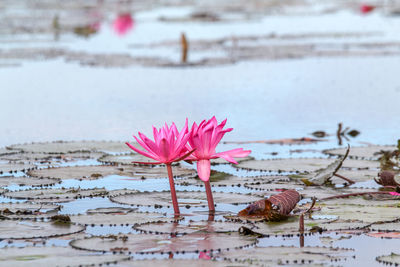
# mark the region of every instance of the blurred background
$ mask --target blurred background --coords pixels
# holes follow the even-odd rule
[[[93,0],[1,0],[0,5],[0,146],[29,142],[64,140],[131,140],[131,135],[140,131],[150,134],[152,125],[160,126],[165,122],[175,122],[181,127],[187,117],[190,123],[216,116],[219,121],[228,118],[228,126],[235,128],[224,140],[241,141],[312,137],[311,132],[322,131],[334,136],[340,122],[344,128],[357,130],[359,134],[347,138],[357,144],[394,144],[400,136],[400,1],[278,0],[144,0],[139,1]]]

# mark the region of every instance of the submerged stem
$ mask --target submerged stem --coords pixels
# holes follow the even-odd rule
[[[204,182],[205,186],[205,190],[206,190],[208,205],[210,213],[211,212],[215,212],[214,202],[211,188],[210,182],[209,180]]]
[[[177,198],[175,187],[172,170],[171,164],[166,164],[167,169],[168,173],[170,187],[172,202],[173,202],[173,206],[175,215],[179,215],[180,213]]]

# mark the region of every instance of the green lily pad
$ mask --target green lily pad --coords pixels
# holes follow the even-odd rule
[[[12,145],[7,148],[21,150],[24,152],[43,153],[62,154],[80,152],[93,152],[116,153],[124,153],[131,152],[131,150],[124,142],[108,141],[110,142],[102,141],[55,141],[57,142],[39,143],[24,144]]]
[[[221,172],[212,172],[210,178],[210,183],[212,187],[231,187],[240,186],[255,185],[268,182],[272,183],[286,181],[290,179],[286,176],[272,176],[250,177],[239,177],[225,173]],[[180,185],[185,185],[185,186],[189,185],[194,186],[204,187],[204,182],[197,177],[191,178],[179,179],[175,182]]]
[[[0,174],[7,173],[15,172],[20,171],[27,171],[35,168],[37,167],[33,164],[27,163],[11,163],[3,161],[0,161]]]
[[[86,227],[80,225],[66,224],[56,224],[49,222],[20,221],[8,220],[0,220],[0,239],[21,239],[38,238],[53,237],[71,234],[76,233],[83,231]]]
[[[369,227],[372,230],[370,231],[387,232],[387,231],[394,232],[398,232],[400,229],[400,222],[398,221],[394,221],[396,222],[384,222],[371,224]]]
[[[168,235],[131,234],[106,237],[95,237],[71,241],[70,245],[75,248],[96,251],[114,251],[118,250],[127,252],[138,253],[167,253],[171,252],[175,253],[192,252],[199,252],[205,250],[223,250],[228,249],[241,248],[255,244],[257,242],[255,237],[241,236],[236,233],[225,234],[219,233],[203,233],[199,234],[192,234],[175,237]]]
[[[210,162],[211,160],[211,165],[226,164],[233,164],[229,162],[222,158],[217,158],[215,159],[211,159]],[[239,162],[244,162],[249,160],[253,160],[254,158],[250,156],[246,156],[248,157],[239,158],[235,158],[236,162],[241,163]]]
[[[134,229],[138,230],[145,233],[166,234],[189,234],[201,231],[203,232],[220,233],[237,232],[242,225],[250,229],[255,227],[254,225],[247,223],[234,222],[220,221],[196,221],[192,222],[180,222],[166,223],[164,222],[146,223],[134,226]]]
[[[221,253],[218,257],[225,260],[229,260],[233,262],[244,263],[251,265],[271,266],[293,264],[306,264],[307,266],[310,264],[329,264],[333,261],[337,261],[344,260],[349,257],[354,253],[353,250],[343,248],[321,247],[292,247],[281,246],[277,247],[257,247],[252,249],[234,250]]]
[[[63,162],[73,161],[85,159],[97,159],[103,155],[103,153],[93,152],[81,152],[61,154],[36,153],[35,153],[16,153],[5,155],[0,156],[0,160],[7,161],[11,163],[21,163],[19,164],[27,163],[36,163],[53,165],[53,166]]]
[[[394,265],[396,266],[400,265],[400,254],[392,253],[390,254],[392,255],[381,256],[377,257],[376,260],[381,263],[390,265]]]
[[[240,163],[234,167],[245,169],[267,171],[289,172],[304,173],[311,173],[320,170],[326,169],[327,167],[335,162],[335,159],[317,158],[290,158],[286,159],[257,160],[251,160]],[[379,168],[380,166],[379,161],[359,160],[346,159],[343,163],[342,167],[347,168],[366,168],[364,169],[373,168]]]
[[[167,170],[165,167],[154,167],[130,166],[126,165],[122,166],[113,166],[98,165],[94,166],[76,166],[70,167],[50,168],[34,170],[27,173],[34,177],[46,177],[62,179],[72,179],[93,180],[112,175],[115,175],[140,179],[151,178],[164,178],[168,177]],[[196,175],[194,170],[177,167],[173,167],[173,172],[174,176],[184,177]]]
[[[372,206],[348,205],[333,205],[317,205],[322,208],[320,211],[316,211],[312,214],[317,215],[334,215],[343,220],[360,220],[366,223],[373,223],[379,221],[388,221],[396,219],[400,217],[400,208],[396,207]]]
[[[11,185],[28,186],[38,187],[39,186],[49,186],[54,185],[61,182],[59,179],[48,178],[44,178],[24,177],[4,176],[0,177],[0,186],[2,187],[6,187]]]
[[[383,151],[392,151],[398,149],[394,146],[388,146],[370,145],[372,146],[360,147],[351,147],[351,149],[349,153],[349,158],[357,159],[361,159],[376,160],[381,156],[380,152]],[[324,150],[323,153],[331,155],[344,155],[346,151],[346,148],[335,148],[337,149],[332,149]]]
[[[25,247],[23,248],[9,247],[0,249],[0,266],[7,266],[19,267],[32,266],[51,266],[70,267],[102,265],[106,265],[119,262],[124,260],[128,260],[130,256],[122,255],[112,255],[114,254],[102,255],[96,254],[74,249],[67,247]]]
[[[42,203],[42,204],[33,203],[29,202],[22,203],[0,203],[0,214],[8,218],[12,219],[17,218],[22,219],[26,219],[47,218],[57,214],[61,207],[59,205]]]
[[[16,191],[11,191],[3,193],[3,196],[16,199],[21,199],[44,203],[47,202],[55,202],[53,203],[62,202],[67,202],[72,201],[79,198],[104,196],[109,193],[104,189],[99,189],[61,188],[55,188],[53,189],[35,189]]]
[[[260,160],[251,160],[240,163],[236,166],[239,168],[254,170],[267,171],[296,172],[305,173],[313,172],[320,169],[326,168],[330,164],[334,162],[334,159],[316,158],[289,158],[287,159]]]
[[[144,212],[130,212],[108,213],[97,213],[99,212],[93,214],[77,215],[70,216],[72,222],[75,223],[85,225],[132,225],[145,223],[150,222],[162,222],[173,221],[173,218],[168,218],[164,215],[160,213]]]
[[[206,260],[198,259],[171,259],[159,260],[153,259],[155,260],[144,260],[126,261],[121,264],[121,267],[147,267],[152,266],[175,267],[230,267],[228,266],[237,267],[247,267],[247,264],[237,264],[236,262],[234,266],[229,262],[225,261]]]
[[[97,214],[120,214],[124,213],[125,214],[137,211],[139,209],[137,208],[132,208],[114,207],[106,207],[108,208],[103,208],[89,209],[85,212],[88,214],[94,215]]]
[[[163,191],[161,192],[136,192],[125,194],[111,196],[110,200],[117,203],[130,205],[137,206],[164,206],[168,207],[172,206],[171,195],[170,191]],[[246,204],[251,203],[260,199],[260,196],[254,196],[246,194],[231,193],[213,192],[214,202],[218,205],[219,203],[230,204]],[[177,191],[178,202],[180,206],[207,206],[207,198],[205,192],[197,191]]]
[[[255,223],[255,228],[251,230],[257,233],[264,235],[290,235],[299,233],[299,216],[291,216],[286,220],[279,222],[261,222]],[[313,227],[318,226],[324,223],[333,221],[333,219],[311,219],[306,216],[304,218],[304,226],[305,232],[309,232]]]

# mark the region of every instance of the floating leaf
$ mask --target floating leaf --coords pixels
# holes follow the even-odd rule
[[[303,179],[303,182],[307,183],[311,183],[313,185],[323,185],[327,183],[339,170],[342,167],[343,163],[346,159],[350,150],[350,147],[348,147],[344,156],[337,159],[332,163],[327,166],[327,167],[323,169],[317,170],[315,174],[312,178],[307,180]]]
[[[250,265],[256,265],[269,266],[295,264],[304,264],[308,265],[312,263],[329,264],[333,261],[337,261],[344,260],[353,254],[355,252],[350,249],[340,248],[318,247],[290,247],[281,246],[277,247],[259,247],[249,250],[239,250],[224,252],[218,255],[220,258],[240,263],[246,263]],[[349,255],[343,255],[345,254],[351,254]]]
[[[68,224],[62,225],[49,222],[18,221],[10,220],[0,220],[0,239],[23,239],[36,238],[53,237],[71,234],[80,232],[84,230],[84,226]]]
[[[138,206],[154,206],[159,207],[166,206],[168,207],[172,205],[170,191],[163,191],[161,192],[135,192],[127,194],[119,195],[110,197],[110,200],[117,203]],[[213,194],[214,200],[217,205],[221,203],[228,204],[245,204],[250,203],[255,201],[260,198],[256,196],[234,193],[230,193],[214,192]],[[179,205],[188,207],[193,206],[207,206],[207,201],[205,192],[199,191],[178,191],[177,193],[178,201]]]
[[[268,140],[248,141],[227,141],[223,143],[228,144],[248,144],[257,143],[270,144],[289,145],[298,145],[314,143],[322,141],[326,141],[324,140],[311,138],[307,137],[302,137],[304,138],[288,138],[272,140]]]
[[[400,266],[400,256],[399,254],[391,253],[391,255],[384,256],[380,256],[376,258],[377,261],[381,263],[392,265],[398,266],[399,264]]]
[[[249,228],[254,228],[254,225],[247,223],[220,221],[196,221],[192,222],[182,222],[168,223],[162,222],[150,223],[146,223],[134,226],[135,229],[141,231],[145,233],[156,234],[189,234],[201,231],[204,232],[218,233],[222,233],[237,232],[241,226],[245,226]]]
[[[29,200],[37,202],[67,202],[72,201],[79,198],[104,196],[109,193],[104,189],[84,189],[76,188],[78,189],[72,188],[55,188],[53,189],[34,189],[17,191],[13,191],[5,192],[3,195],[10,198],[18,199],[22,199]]]
[[[362,159],[373,160],[377,160],[382,156],[381,152],[384,151],[392,151],[396,149],[396,147],[394,146],[384,146],[370,145],[372,146],[362,147],[352,147],[350,152],[349,153],[349,158],[352,159]],[[335,148],[337,149],[332,149],[324,150],[323,153],[336,156],[338,155],[341,156],[345,155],[346,151],[346,148]]]
[[[28,170],[36,168],[37,167],[33,164],[27,163],[15,163],[1,162],[0,160],[0,174],[6,173],[10,173],[20,171],[28,171]]]
[[[123,267],[147,267],[152,266],[175,267],[229,267],[229,266],[236,267],[248,267],[248,264],[241,264],[237,263],[233,266],[230,262],[226,261],[203,260],[201,259],[170,259],[158,260],[155,259],[151,260],[137,260],[124,262]],[[201,252],[199,253],[205,253]]]
[[[30,171],[28,174],[35,177],[48,177],[62,179],[78,179],[93,180],[112,175],[115,175],[140,179],[151,178],[166,178],[168,175],[165,167],[135,166],[111,166],[98,165],[94,166],[77,166],[71,167],[49,168]],[[174,167],[173,170],[175,176],[185,177],[196,175],[194,170],[178,167]]]
[[[256,186],[262,183],[270,182],[270,183],[286,181],[290,179],[286,176],[274,176],[240,177],[221,172],[215,172],[211,171],[210,179],[210,183],[212,187],[228,187],[243,186],[247,187],[247,185],[252,185]],[[177,178],[176,183],[180,185],[193,185],[195,186],[204,187],[204,182],[197,177],[192,177],[194,178],[178,179]]]
[[[160,221],[161,222],[172,221],[175,219],[168,218],[164,215],[160,213],[143,212],[112,213],[101,213],[97,212],[93,214],[79,215],[74,215],[70,216],[72,222],[84,225],[107,225],[105,226],[112,225],[128,225],[141,224],[143,223]]]
[[[199,252],[205,250],[223,250],[228,249],[241,248],[252,245],[256,243],[256,237],[240,236],[236,233],[225,234],[219,233],[204,233],[200,234],[192,234],[175,237],[168,235],[131,234],[106,237],[95,237],[71,241],[70,245],[75,248],[96,251],[116,251],[117,248],[127,252],[140,253],[167,253],[171,252],[175,253],[194,252]]]
[[[47,153],[60,154],[80,152],[94,152],[117,153],[130,153],[130,149],[126,146],[125,142],[120,142],[88,141],[55,141],[57,142],[41,143],[22,144],[9,146],[8,148],[13,149],[21,150],[25,152],[40,153]]]
[[[23,177],[3,176],[4,177],[0,177],[0,186],[2,187],[6,187],[11,185],[28,186],[38,187],[39,186],[49,186],[54,185],[61,182],[59,179],[49,178],[43,178]]]
[[[61,207],[59,205],[42,203],[42,204],[33,203],[27,202],[29,203],[0,203],[0,214],[8,218],[13,219],[26,219],[43,218],[50,217],[54,215],[58,212]]]
[[[393,238],[400,239],[400,232],[376,232],[374,233],[367,233],[368,236],[379,238],[388,238],[392,239]]]
[[[236,165],[239,168],[255,170],[270,171],[295,172],[312,172],[321,169],[325,168],[334,161],[333,159],[313,158],[306,159],[302,158],[290,158],[288,159],[261,160],[252,160],[243,162]]]
[[[2,266],[24,267],[27,266],[57,266],[61,267],[74,266],[83,266],[106,265],[129,259],[129,256],[123,255],[101,255],[74,249],[67,247],[26,247],[22,248],[12,247],[0,248],[0,261]]]

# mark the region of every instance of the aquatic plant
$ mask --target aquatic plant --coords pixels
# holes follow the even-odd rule
[[[156,160],[156,162],[135,162],[133,163],[148,164],[158,164],[162,163],[166,165],[169,179],[172,200],[175,214],[180,214],[179,210],[173,177],[171,163],[186,159],[195,149],[187,150],[186,144],[189,138],[188,121],[187,118],[185,124],[180,133],[173,122],[170,128],[166,123],[165,126],[158,130],[153,126],[153,131],[154,141],[153,141],[140,132],[138,132],[140,139],[134,136],[135,140],[147,151],[143,151],[139,149],[127,142],[126,144],[134,151],[142,155]]]
[[[215,210],[209,179],[210,177],[210,159],[222,158],[234,164],[239,164],[234,158],[246,157],[252,152],[249,150],[243,150],[243,148],[232,149],[232,150],[216,153],[216,147],[226,133],[232,131],[233,128],[224,129],[227,119],[226,119],[219,124],[214,115],[209,121],[204,120],[198,125],[193,123],[188,141],[187,150],[190,151],[195,151],[185,160],[190,161],[197,161],[197,169],[199,178],[204,181],[207,197],[210,212]]]

